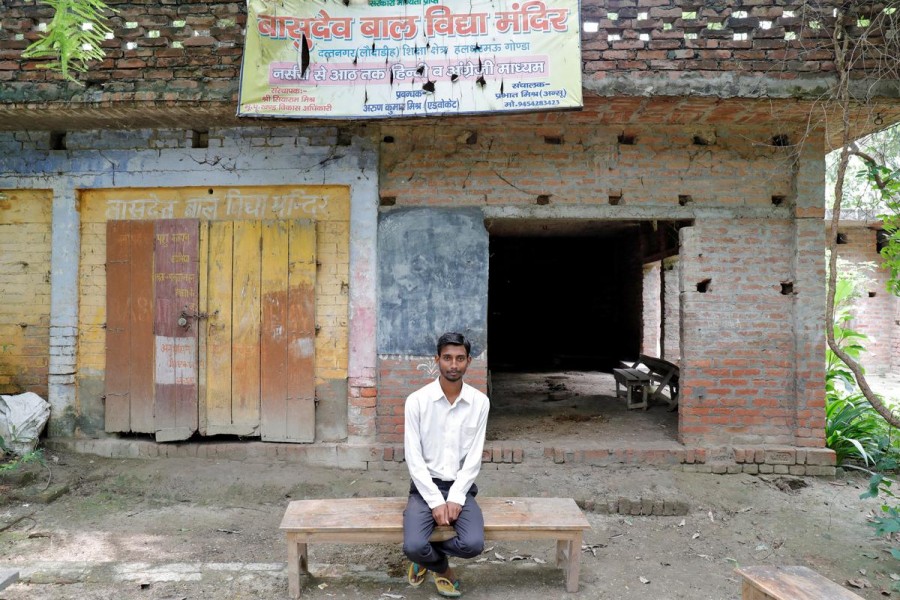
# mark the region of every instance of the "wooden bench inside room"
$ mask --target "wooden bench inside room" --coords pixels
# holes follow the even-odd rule
[[[647,373],[638,369],[630,368],[621,368],[617,369],[613,369],[613,374],[616,384],[616,397],[626,397],[626,409],[643,408],[645,411],[648,407],[648,389],[650,385],[650,377]]]
[[[288,549],[288,579],[291,598],[300,598],[300,573],[308,573],[309,545],[317,543],[336,544],[355,544],[374,543],[403,544],[402,515],[408,497],[320,499],[290,501],[279,528],[286,533]],[[476,499],[484,515],[486,541],[518,541],[547,539],[556,541],[556,566],[564,568],[566,589],[570,592],[577,592],[583,532],[591,526],[572,498],[528,498],[480,497]],[[430,540],[440,541],[452,538],[455,534],[453,527],[437,527]]]
[[[647,385],[648,391],[648,400],[659,400],[668,404],[670,412],[677,409],[678,403],[680,370],[678,366],[666,360],[641,354],[637,361],[631,362],[622,361],[622,368],[613,370],[617,385],[617,396],[620,382],[618,372],[624,373],[636,378],[640,378],[641,374],[648,379]],[[647,407],[636,404],[627,408]],[[663,392],[664,388],[668,388],[668,397]]]
[[[735,569],[742,577],[742,600],[864,600],[860,596],[821,575],[814,570],[801,566],[752,566]]]

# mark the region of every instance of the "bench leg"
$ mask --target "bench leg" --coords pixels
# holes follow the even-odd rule
[[[582,539],[582,534],[579,530],[574,539],[569,542],[569,558],[566,575],[566,588],[568,592],[577,592],[579,587],[580,567]]]
[[[300,581],[300,577],[301,573],[308,573],[308,555],[307,544],[300,542],[290,534],[288,534],[288,580],[290,597],[294,599],[299,599],[301,594]]]
[[[568,592],[577,592],[579,587],[580,561],[581,557],[582,533],[578,532],[572,539],[562,540],[557,540],[557,566],[565,569],[565,576],[566,588]]]

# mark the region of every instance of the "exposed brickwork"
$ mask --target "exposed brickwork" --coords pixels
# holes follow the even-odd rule
[[[765,146],[779,132],[800,140],[802,129],[783,124],[762,124],[756,127],[646,126],[642,120],[632,126],[597,126],[588,113],[570,113],[566,115],[545,114],[522,120],[499,119],[456,120],[431,129],[402,123],[385,123],[381,129],[384,138],[390,136],[392,143],[381,143],[381,197],[395,197],[396,207],[446,205],[533,207],[539,194],[548,194],[550,210],[560,206],[587,206],[608,205],[609,192],[621,193],[621,201],[609,210],[620,213],[639,206],[666,206],[668,218],[691,217],[696,206],[734,209],[771,207],[772,195],[791,195],[791,161],[788,155]],[[706,130],[716,136],[716,144],[699,147],[692,142],[697,130]],[[465,132],[478,132],[477,144],[464,144]],[[633,144],[620,143],[619,138],[624,128],[633,139]],[[545,144],[545,136],[563,138],[563,144]],[[681,207],[679,196],[689,197],[690,202]],[[645,179],[652,172],[653,182]]]
[[[0,394],[14,394],[30,391],[47,398],[48,392],[50,304],[50,238],[52,193],[48,191],[18,191],[0,190],[0,299]]]
[[[872,263],[871,268],[865,269],[865,274],[869,281],[860,291],[862,295],[853,302],[853,311],[854,317],[850,323],[850,327],[869,336],[865,342],[866,352],[863,357],[863,363],[867,371],[878,373],[896,372],[900,367],[900,355],[897,351],[900,346],[900,326],[896,321],[900,305],[900,299],[887,291],[886,284],[889,277],[888,271],[880,267],[882,259],[876,249],[876,230],[865,227],[860,222],[859,226],[841,227],[839,231],[846,243],[837,245],[839,257],[863,269],[863,263]]]
[[[583,21],[598,23],[598,32],[583,34],[584,70],[586,74],[629,71],[638,73],[651,71],[696,72],[710,76],[723,71],[738,71],[789,79],[797,78],[806,73],[834,71],[833,51],[829,45],[834,20],[830,15],[816,18],[818,28],[813,28],[802,16],[808,14],[802,1],[774,2],[701,3],[684,0],[665,1],[642,0],[636,2],[582,3]]]
[[[389,356],[379,356],[378,396],[375,420],[376,424],[377,441],[387,443],[403,443],[404,402],[409,394],[433,380],[437,376],[433,357]],[[473,360],[465,376],[465,382],[485,393],[487,389],[487,374],[486,359],[478,358]],[[507,462],[501,459],[492,462]]]
[[[790,280],[790,222],[757,221],[747,220],[739,222],[698,222],[692,230],[682,230],[683,267],[682,360],[681,395],[691,400],[681,404],[681,436],[684,444],[745,441],[791,445],[794,440],[794,388],[792,383],[794,340],[792,329],[793,296],[782,294],[781,282]],[[752,262],[736,260],[739,255],[754,255]]]
[[[49,22],[53,9],[20,0],[13,0],[5,4],[0,33],[0,81],[4,81],[4,100],[8,102],[52,102],[62,100],[91,103],[99,102],[114,103],[154,101],[235,101],[244,39],[242,31],[246,21],[246,3],[229,0],[175,3],[108,2],[117,12],[108,19],[115,37],[103,43],[106,59],[92,66],[84,87],[60,81],[59,77],[40,67],[40,61],[21,59],[21,51],[40,35],[38,24]]]
[[[688,130],[631,126],[632,144],[619,141],[621,129],[553,124],[519,130],[508,122],[501,132],[493,123],[481,122],[421,131],[403,125],[385,126],[395,142],[382,145],[381,193],[395,198],[396,206],[462,205],[535,207],[537,194],[552,193],[549,207],[539,209],[549,217],[570,207],[591,208],[610,219],[626,214],[634,218],[696,218],[693,226],[682,229],[680,262],[681,376],[680,440],[688,446],[711,443],[756,443],[792,445],[804,438],[804,445],[822,445],[822,428],[813,422],[821,413],[821,373],[815,371],[824,351],[821,339],[806,338],[806,323],[816,323],[818,289],[805,282],[815,280],[823,263],[821,238],[796,223],[792,215],[795,177],[787,157],[755,145],[749,140],[769,138],[762,123],[755,131],[716,127],[714,144],[697,151]],[[478,131],[478,145],[459,144],[462,130]],[[562,145],[545,145],[541,136],[553,134],[566,140]],[[613,207],[605,203],[610,189],[621,193],[621,202]],[[796,314],[810,297],[809,321],[797,319]],[[802,339],[803,372],[797,373],[798,339]],[[797,376],[810,386],[798,397]],[[821,212],[802,220],[821,225]],[[789,198],[774,208],[772,196]]]
[[[50,7],[22,0],[5,2],[0,29],[0,72],[4,102],[27,104],[33,109],[64,101],[69,104],[61,109],[71,110],[79,105],[110,108],[138,105],[154,108],[221,105],[216,110],[226,115],[236,100],[246,22],[246,3],[232,0],[188,0],[179,3],[109,2],[117,12],[108,18],[115,37],[103,43],[107,55],[83,77],[84,87],[62,81],[60,77],[40,67],[40,61],[21,59],[21,52],[40,35],[39,27],[53,16]],[[612,76],[630,79],[663,73],[673,82],[686,75],[711,79],[723,74],[768,79],[828,81],[834,78],[830,1],[822,0],[823,14],[801,11],[803,1],[762,0],[701,6],[690,0],[633,0],[618,2],[592,0],[582,3],[582,21],[596,24],[598,31],[582,34],[582,57],[587,88]],[[757,96],[758,90],[731,89],[715,84],[693,86],[689,93],[716,96]],[[807,89],[813,96],[822,92],[818,82]],[[799,88],[782,90],[780,94],[790,98]],[[874,47],[881,43],[877,33],[869,36]],[[856,20],[847,18],[853,34]]]

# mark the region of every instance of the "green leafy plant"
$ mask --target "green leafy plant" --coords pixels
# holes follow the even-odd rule
[[[888,537],[894,543],[893,535],[900,532],[900,508],[897,504],[897,496],[891,488],[894,481],[879,473],[873,473],[870,479],[867,491],[860,495],[860,498],[877,498],[881,496],[893,500],[893,505],[883,502],[881,506],[882,516],[873,517],[867,524],[875,529],[876,535]],[[900,560],[900,548],[893,546],[889,549],[891,554],[895,559]],[[900,582],[896,582],[893,586],[893,590],[900,590]]]
[[[85,72],[88,68],[87,63],[92,60],[100,60],[106,57],[102,45],[107,35],[113,32],[104,22],[104,13],[108,11],[115,12],[101,0],[42,0],[42,3],[54,8],[54,15],[43,36],[27,47],[21,55],[26,58],[51,59],[39,66],[59,72],[65,79],[78,83],[70,71]]]
[[[43,466],[47,467],[43,454],[43,450],[39,448],[26,453],[23,455],[4,462],[2,459],[7,455],[12,455],[11,449],[7,447],[4,438],[0,435],[0,474],[16,470],[25,465],[31,463],[38,463]]]
[[[876,455],[880,447],[880,440],[884,431],[883,421],[860,395],[846,398],[836,397],[826,404],[826,446],[835,452],[838,466],[850,457],[862,460],[866,465],[874,464]]]

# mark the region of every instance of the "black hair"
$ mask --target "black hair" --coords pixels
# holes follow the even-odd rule
[[[466,355],[469,356],[471,351],[471,344],[467,338],[463,334],[454,332],[447,332],[440,336],[437,342],[437,355],[439,357],[444,347],[448,345],[460,345],[464,347],[466,352]]]

